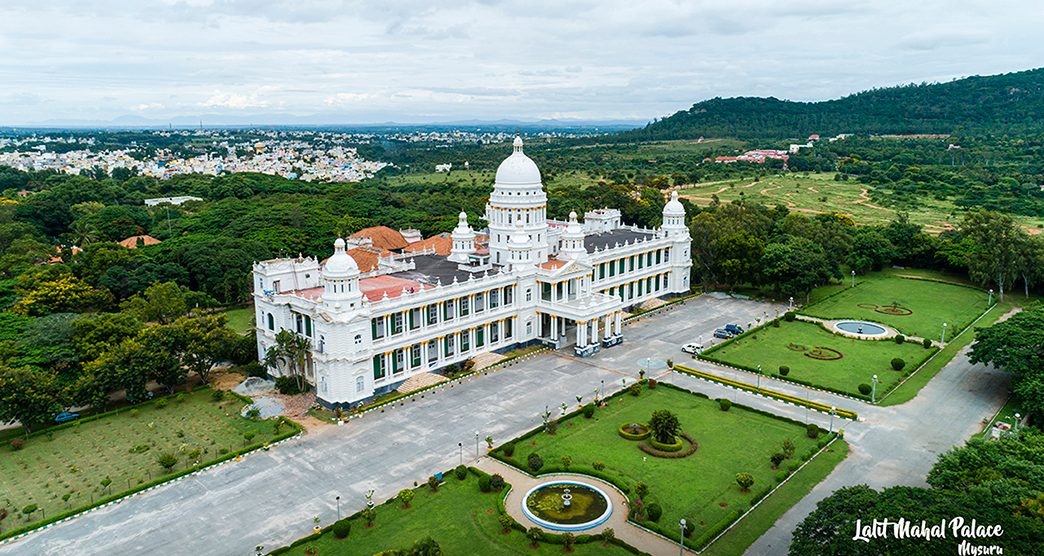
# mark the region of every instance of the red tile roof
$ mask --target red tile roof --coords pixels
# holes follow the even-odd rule
[[[452,248],[452,240],[449,233],[441,233],[436,235],[411,244],[403,250],[406,252],[417,252],[434,247],[436,255],[442,256],[446,256],[450,255]]]
[[[351,235],[350,238],[370,238],[372,242],[372,247],[379,249],[394,251],[400,250],[404,248],[409,244],[400,232],[386,226],[377,226],[363,229]]]
[[[359,247],[347,250],[347,254],[355,260],[361,272],[369,272],[377,268],[379,258],[392,255],[391,251],[369,247]]]
[[[371,301],[381,300],[386,292],[390,299],[401,295],[404,288],[408,291],[416,292],[434,287],[412,280],[386,275],[368,278],[364,278],[360,280],[360,289],[365,297]]]
[[[138,238],[142,240],[143,245],[152,245],[160,243],[161,241],[149,235],[135,235],[118,242],[119,245],[132,249],[138,248],[137,247]]]

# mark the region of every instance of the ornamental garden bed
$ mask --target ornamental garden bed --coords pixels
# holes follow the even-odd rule
[[[677,523],[682,517],[695,526],[687,543],[695,546],[704,544],[783,479],[826,440],[825,434],[816,440],[809,438],[803,424],[734,405],[727,411],[722,411],[718,402],[661,382],[655,389],[643,388],[639,396],[617,395],[609,399],[606,407],[599,408],[591,419],[575,416],[564,419],[553,436],[538,429],[513,442],[514,450],[508,457],[502,447],[493,451],[493,456],[520,469],[536,474],[566,471],[593,475],[611,482],[625,492],[632,503],[637,495],[636,484],[643,481],[650,488],[644,503],[658,505],[663,511],[656,521],[644,521],[642,525],[668,535],[677,534]],[[645,445],[647,441],[634,441],[620,437],[621,424],[647,423],[655,410],[667,409],[676,414],[682,431],[692,439],[685,442],[698,447],[694,454],[679,458],[643,456],[635,444]],[[786,439],[794,444],[794,455],[777,469],[772,469],[771,456],[781,450]],[[737,486],[736,473],[749,472],[754,478],[754,486],[744,492]],[[545,465],[535,472],[527,465],[530,454],[540,455]]]
[[[874,273],[857,279],[857,286],[838,290],[832,295],[799,310],[799,313],[831,320],[840,319],[864,320],[888,325],[906,335],[939,339],[943,322],[949,323],[947,336],[951,337],[964,328],[987,308],[988,294],[975,288],[924,279],[907,278],[884,273]]]
[[[703,354],[704,359],[755,371],[759,364],[765,374],[858,397],[867,397],[859,391],[860,384],[871,384],[873,375],[878,375],[879,381],[877,391],[878,398],[935,352],[936,348],[926,349],[919,343],[909,342],[898,344],[890,340],[865,340],[849,338],[832,333],[815,323],[796,321],[790,322],[782,321],[779,327],[764,327],[753,333],[739,337],[727,344]],[[907,363],[901,371],[893,370],[891,360],[898,357]],[[780,366],[790,367],[787,376],[779,376],[778,371]]]
[[[480,492],[478,471],[471,471],[461,481],[452,473],[447,473],[437,493],[433,493],[425,484],[413,490],[414,494],[408,509],[395,497],[376,507],[372,527],[368,527],[361,512],[344,519],[350,526],[348,534],[344,539],[337,539],[332,524],[322,523],[323,530],[320,534],[302,538],[290,546],[275,550],[271,553],[304,556],[313,548],[317,555],[351,555],[368,556],[390,550],[408,550],[417,542],[430,536],[446,555],[485,554],[489,555],[512,554],[563,554],[559,535],[545,534],[535,549],[518,524],[505,531],[500,522],[502,499],[510,485],[501,492]],[[630,555],[638,552],[620,544],[606,544],[587,535],[577,534],[572,553],[580,556],[605,554],[612,556]],[[299,527],[303,531],[312,525],[310,520]]]

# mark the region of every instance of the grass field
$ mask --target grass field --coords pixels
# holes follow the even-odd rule
[[[201,449],[199,460],[205,462],[220,457],[224,451],[238,450],[248,445],[243,433],[254,433],[251,443],[264,442],[275,436],[273,421],[252,421],[238,415],[244,402],[228,395],[221,403],[211,400],[211,389],[201,389],[186,394],[182,402],[167,398],[143,404],[133,409],[28,438],[22,450],[14,450],[6,444],[0,448],[0,505],[15,514],[33,503],[40,508],[26,521],[22,515],[11,515],[3,524],[7,530],[75,508],[91,504],[107,495],[131,489],[140,484],[180,471],[193,464],[188,457],[192,450]],[[178,462],[170,472],[156,463],[157,456],[167,452],[177,454]],[[107,478],[112,482],[106,489],[101,483]]]
[[[602,477],[613,477],[618,486],[630,487],[642,480],[650,486],[649,500],[659,503],[664,509],[659,521],[668,532],[674,530],[679,519],[684,518],[696,525],[693,540],[720,522],[733,520],[737,511],[747,510],[755,494],[766,490],[778,483],[777,470],[772,469],[769,459],[788,437],[796,444],[795,458],[782,466],[797,466],[799,456],[816,449],[816,441],[806,437],[804,427],[737,407],[723,413],[714,401],[685,392],[662,386],[653,390],[644,390],[638,398],[627,395],[615,397],[590,420],[579,416],[564,420],[554,436],[542,432],[518,442],[512,458],[505,458],[524,470],[528,456],[535,451],[545,460],[547,468],[561,468],[562,456],[572,457],[570,471],[594,473],[594,462],[605,463]],[[638,448],[638,443],[621,438],[616,430],[620,425],[632,422],[648,422],[652,411],[668,408],[677,414],[683,430],[697,440],[698,451],[682,459],[667,459],[648,456]],[[734,477],[739,472],[750,472],[756,480],[749,492],[741,492]]]
[[[314,547],[319,555],[370,555],[393,549],[407,549],[416,541],[429,536],[439,544],[443,554],[450,555],[480,554],[486,555],[539,554],[560,554],[564,551],[561,545],[542,543],[537,550],[530,548],[529,541],[522,532],[515,530],[504,534],[498,522],[497,503],[501,493],[483,493],[479,492],[477,476],[470,473],[462,482],[449,473],[438,493],[433,493],[426,486],[418,489],[409,509],[405,509],[395,500],[376,508],[377,517],[370,529],[362,518],[351,519],[351,531],[347,538],[339,540],[328,531],[316,540],[305,542],[290,549],[286,554],[304,555],[309,547]],[[626,549],[613,545],[603,546],[601,542],[574,545],[574,553],[580,555],[630,555]],[[303,531],[312,524],[302,524]]]
[[[943,322],[948,323],[948,336],[953,336],[986,310],[988,293],[963,286],[903,277],[884,273],[875,273],[864,277],[857,277],[855,287],[843,288],[834,295],[798,310],[801,314],[830,319],[852,318],[882,323],[892,327],[904,334],[940,340]],[[913,312],[908,315],[894,315],[881,312],[880,307],[894,304]]]
[[[244,335],[249,333],[254,330],[254,311],[253,307],[230,308],[224,312],[228,320],[228,326],[239,334]]]
[[[872,376],[877,374],[879,378],[877,393],[881,395],[902,378],[902,373],[892,370],[889,362],[897,356],[907,362],[906,370],[910,370],[930,353],[919,344],[908,342],[901,344],[886,340],[875,341],[847,338],[830,332],[817,324],[798,321],[790,322],[782,321],[779,328],[768,326],[743,336],[705,355],[712,360],[753,369],[760,365],[765,373],[776,374],[780,365],[790,366],[790,378],[859,396],[858,385],[872,383]],[[813,347],[826,347],[841,353],[843,358],[832,360],[818,360],[806,355]]]
[[[907,206],[895,207],[883,206],[870,200],[868,186],[852,181],[833,181],[833,173],[794,173],[766,177],[757,182],[746,179],[708,184],[699,184],[694,188],[683,190],[681,194],[697,204],[706,206],[712,202],[714,195],[723,202],[741,199],[757,202],[772,206],[781,204],[795,211],[811,214],[835,211],[851,215],[857,224],[866,225],[884,224],[894,219],[897,210],[907,210],[911,222],[923,226],[926,232],[936,234],[956,226],[962,218],[964,211],[949,201],[936,199],[925,196],[918,206]],[[1017,220],[1028,229],[1039,229],[1044,223],[1044,219],[1018,216]]]
[[[700,554],[707,556],[732,556],[741,554],[762,535],[792,506],[806,496],[814,486],[823,480],[848,454],[848,444],[841,438],[834,442],[819,456],[810,462],[796,475],[772,494],[717,541]]]

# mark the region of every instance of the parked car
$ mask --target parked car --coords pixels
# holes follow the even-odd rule
[[[75,420],[80,418],[80,414],[66,411],[64,411],[57,414],[55,418],[55,423],[63,423]]]
[[[684,353],[693,354],[698,354],[703,351],[704,347],[701,343],[691,343],[683,346],[681,349]]]
[[[738,335],[744,333],[744,329],[738,325],[729,323],[723,328],[733,335]]]
[[[724,339],[730,339],[733,335],[725,329],[716,329],[713,334],[715,338]]]

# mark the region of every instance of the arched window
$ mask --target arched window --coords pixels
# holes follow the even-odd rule
[[[274,330],[274,318],[272,314],[268,312],[267,317],[267,328],[270,330]]]

